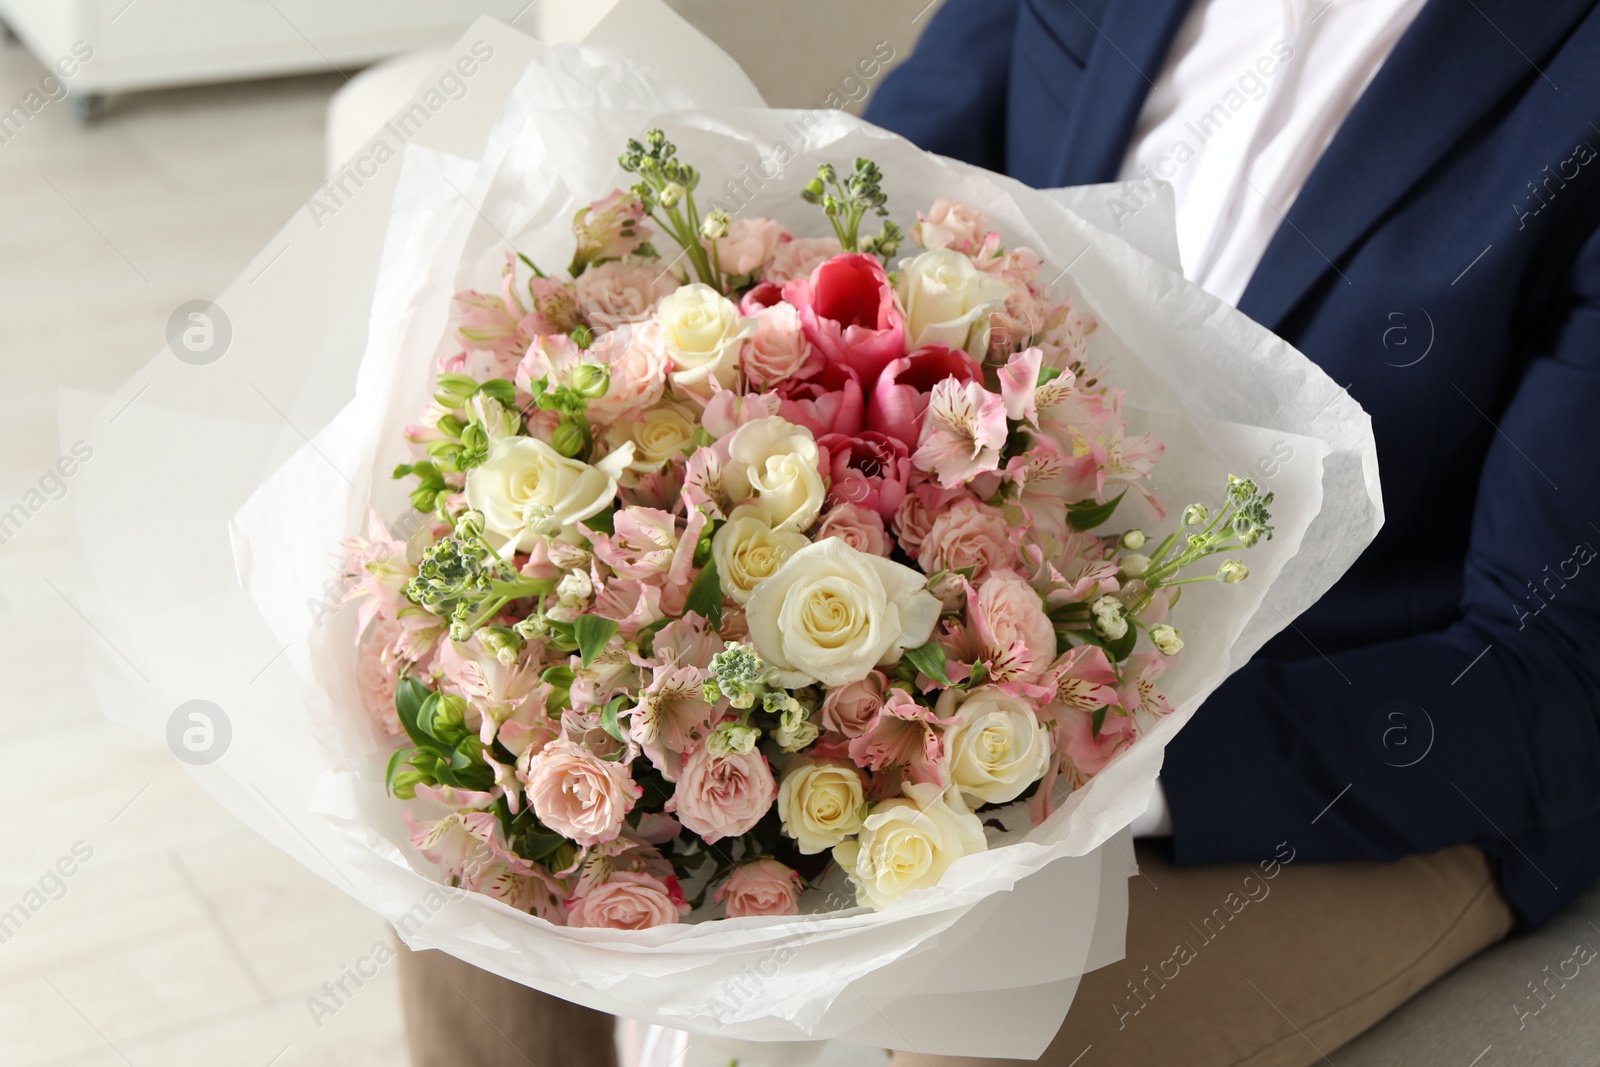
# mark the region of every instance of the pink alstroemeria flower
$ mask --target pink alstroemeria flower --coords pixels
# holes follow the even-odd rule
[[[1005,406],[1001,397],[986,390],[978,383],[947,379],[935,385],[931,392],[919,446],[911,458],[914,465],[932,474],[943,488],[954,488],[981,473],[997,470],[1008,435]]]
[[[912,449],[917,446],[931,391],[940,382],[950,379],[963,383],[982,382],[982,368],[967,352],[940,346],[926,346],[892,362],[880,374],[872,390],[867,411],[867,429],[897,438]]]
[[[876,771],[892,766],[902,770],[906,778],[915,783],[945,784],[940,765],[943,755],[942,735],[933,709],[919,705],[905,689],[890,688],[869,729],[849,742],[849,757],[860,767]]]

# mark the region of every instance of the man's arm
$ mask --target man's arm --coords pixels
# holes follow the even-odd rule
[[[1006,101],[1012,45],[1020,0],[947,0],[933,17],[911,57],[889,75],[870,100],[865,118],[905,137],[922,148],[997,171],[1005,170]]]
[[[1289,839],[1310,860],[1387,859],[1573,823],[1600,809],[1600,512],[1600,235],[1591,235],[1569,272],[1559,329],[1527,349],[1528,362],[1511,402],[1497,414],[1484,397],[1472,397],[1498,424],[1478,482],[1459,621],[1442,631],[1292,662],[1252,662],[1226,681],[1170,746],[1161,777],[1172,808],[1175,857],[1185,863],[1243,861],[1270,854],[1275,843]],[[1373,750],[1391,725],[1409,733],[1413,749]],[[1403,715],[1385,722],[1385,704]],[[1449,392],[1438,403],[1466,402]]]

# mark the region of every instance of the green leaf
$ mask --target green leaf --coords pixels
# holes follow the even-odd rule
[[[611,535],[615,534],[614,523],[615,514],[613,510],[603,509],[599,512],[582,521],[587,529],[600,534]]]
[[[723,595],[716,563],[712,561],[707,563],[691,585],[685,603],[685,612],[693,612],[707,619],[714,630],[720,627],[722,617]]]
[[[409,738],[419,747],[431,747],[434,740],[419,727],[418,716],[425,702],[436,697],[426,686],[416,679],[408,677],[400,680],[396,688],[395,703],[397,716]]]
[[[1102,728],[1107,712],[1108,705],[1101,705],[1094,710],[1092,718],[1092,728],[1091,737],[1098,737]]]
[[[386,767],[385,780],[386,790],[390,795],[394,795],[394,780],[397,772],[405,763],[406,759],[416,750],[403,748],[393,751]]]
[[[1075,530],[1088,531],[1109,520],[1126,493],[1125,489],[1114,498],[1103,503],[1097,503],[1091,500],[1086,500],[1068,506],[1068,521]]]
[[[953,685],[945,671],[946,657],[941,647],[932,640],[925,644],[916,648],[904,650],[903,656],[922,674],[946,687]]]
[[[614,739],[620,742],[624,740],[618,720],[618,714],[622,705],[627,699],[626,694],[620,694],[611,699],[602,710],[600,718],[600,724],[603,730]]]
[[[541,680],[557,689],[569,689],[576,678],[570,667],[563,665],[556,665],[545,669],[541,675]]]
[[[620,628],[616,621],[585,613],[574,618],[574,634],[578,647],[582,666],[587,667]]]

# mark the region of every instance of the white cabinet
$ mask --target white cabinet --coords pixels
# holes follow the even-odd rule
[[[80,101],[111,92],[307,72],[355,69],[406,50],[451,42],[479,15],[490,15],[529,29],[537,6],[524,0],[151,0],[0,0],[0,18],[22,39],[42,64],[56,72]]]

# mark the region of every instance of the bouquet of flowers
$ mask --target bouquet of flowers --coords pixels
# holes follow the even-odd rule
[[[472,28],[448,60],[471,90],[404,128],[378,131],[364,164],[298,215],[207,313],[219,343],[205,353],[164,351],[88,420],[96,456],[75,481],[84,563],[74,599],[125,664],[96,674],[109,714],[169,743],[222,805],[393,924],[403,939],[602,1011],[727,1039],[773,1042],[833,1039],[940,1054],[1035,1057],[1054,1034],[1084,973],[1120,957],[1131,862],[1125,828],[1145,807],[1167,743],[1222,680],[1325,591],[1371,539],[1383,517],[1371,431],[1356,402],[1290,346],[1181,279],[1164,202],[1114,215],[1115,188],[1040,190],[930,154],[845,115],[767,110],[734,65],[656,0],[622,0],[594,31],[609,47],[547,47],[489,19]],[[186,745],[195,714],[214,726],[202,753]]]
[[[620,165],[638,180],[577,212],[569,279],[510,253],[496,289],[455,295],[455,348],[439,358],[431,403],[405,431],[415,457],[393,473],[411,481],[412,534],[400,539],[375,517],[370,537],[349,541],[348,588],[363,603],[357,632],[367,706],[396,744],[386,778],[394,796],[446,805],[448,815],[412,820],[414,844],[450,881],[556,923],[637,930],[698,916],[797,915],[801,889],[838,865],[859,903],[877,909],[937,882],[955,860],[986,848],[986,813],[1026,801],[1036,823],[1171,710],[1157,679],[1183,646],[1178,601],[1185,584],[1246,578],[1238,558],[1211,558],[1271,537],[1271,493],[1233,477],[1212,502],[1188,502],[1161,539],[1117,520],[1130,489],[1159,517],[1150,476],[1164,448],[1152,435],[1127,433],[1114,366],[1097,365],[1086,348],[1094,322],[1047,284],[1040,255],[1005,243],[974,208],[941,197],[908,228],[863,225],[890,215],[879,166],[861,157],[844,176],[826,162],[796,196],[793,228],[831,226],[829,236],[797,236],[780,220],[696,208],[702,174],[658,128],[628,143]]]

